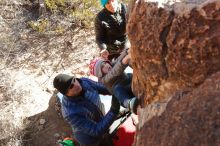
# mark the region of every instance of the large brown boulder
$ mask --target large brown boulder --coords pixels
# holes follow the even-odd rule
[[[166,109],[159,117],[155,116],[150,120],[146,122],[147,119],[145,114],[151,110],[146,109],[142,111],[141,116],[141,121],[137,132],[135,146],[219,146],[220,142],[220,71],[209,78],[202,84],[198,87],[192,90],[186,90],[181,92],[177,92],[170,101],[167,105]]]
[[[179,145],[183,146],[188,145],[220,145],[220,115],[220,73],[217,71],[220,71],[220,0],[199,0],[176,2],[162,0],[143,0],[132,1],[129,16],[129,20],[127,28],[129,38],[131,42],[131,48],[134,72],[133,83],[133,90],[140,100],[141,105],[140,116],[140,124],[138,128],[138,133],[136,139],[136,145],[148,145],[152,146],[165,145]]]
[[[160,9],[156,3],[147,3],[142,0],[133,4],[128,26],[128,33],[132,46],[132,58],[134,61],[133,65],[134,71],[134,86],[141,87],[143,88],[134,88],[136,93],[146,98],[142,103],[146,104],[148,100],[152,100],[156,96],[173,89],[171,89],[165,85],[169,82],[176,88],[181,88],[184,86],[195,86],[203,82],[205,78],[220,69],[220,48],[219,50],[220,42],[220,16],[219,12],[220,6],[220,1],[205,4],[203,3],[192,9],[187,11],[184,9],[188,6],[179,4],[175,7],[175,5],[169,7],[161,8]],[[164,90],[165,86],[170,89]],[[183,8],[184,12],[181,11]]]

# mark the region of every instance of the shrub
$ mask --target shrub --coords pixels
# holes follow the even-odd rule
[[[45,0],[45,4],[48,9],[53,13],[61,12],[64,14],[73,16],[74,20],[80,22],[81,22],[87,27],[91,27],[95,16],[95,14],[100,8],[99,0],[61,0]]]
[[[41,19],[35,22],[33,21],[29,21],[28,24],[32,29],[37,31],[40,32],[44,32],[46,29],[48,25],[48,20],[44,19]]]
[[[45,0],[45,4],[47,8],[48,8],[52,11],[54,11],[58,10],[59,6],[65,6],[65,0]]]

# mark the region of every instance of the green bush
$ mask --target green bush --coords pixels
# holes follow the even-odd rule
[[[57,11],[58,10],[60,6],[65,6],[65,0],[45,0],[45,3],[46,7],[52,11]]]
[[[58,12],[62,12],[65,14],[69,14],[73,16],[75,20],[83,23],[86,27],[90,27],[92,23],[95,16],[95,13],[101,8],[99,2],[99,0],[73,0],[69,1],[65,0],[45,0],[46,7],[52,12],[54,13]],[[72,5],[72,7],[69,7],[68,3],[71,3]]]
[[[33,30],[40,32],[45,32],[46,29],[48,25],[48,20],[44,19],[41,19],[37,21],[29,21],[28,24]]]
[[[71,16],[70,19],[75,19],[69,21],[73,21],[82,26],[87,28],[91,28],[93,26],[94,18],[95,17],[97,12],[102,9],[100,2],[100,0],[44,0],[46,6],[48,10],[55,14],[60,13],[58,14],[64,15],[66,15],[62,17],[66,17]],[[48,27],[49,21],[51,19],[42,19],[44,20],[39,20],[35,22],[33,21],[28,22],[29,26],[33,29],[39,32],[45,32],[47,27]],[[65,31],[60,24],[56,24],[54,25],[58,25],[53,28],[49,31],[54,31],[58,33],[61,33]],[[125,0],[124,3],[128,3],[128,0]]]

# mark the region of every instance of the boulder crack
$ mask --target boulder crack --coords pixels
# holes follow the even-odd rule
[[[164,76],[166,80],[169,76],[168,69],[166,62],[166,58],[168,53],[168,49],[167,42],[166,40],[171,28],[174,17],[175,16],[174,11],[171,11],[169,16],[168,19],[168,23],[163,29],[160,35],[160,40],[162,44],[162,56],[163,60],[162,64],[164,68],[165,72],[165,76]]]

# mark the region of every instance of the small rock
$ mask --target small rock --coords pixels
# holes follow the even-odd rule
[[[46,120],[44,119],[40,119],[39,123],[40,121],[40,125],[44,125],[46,122]]]
[[[54,136],[55,138],[59,138],[60,136],[60,134],[59,133],[55,133]]]
[[[39,127],[38,125],[38,130],[40,131],[44,129],[44,125],[40,125]]]
[[[84,71],[80,71],[79,74],[81,75],[85,75],[85,72]]]
[[[28,125],[32,122],[31,121],[27,119],[28,120],[24,120],[24,124],[27,125]]]
[[[46,88],[46,90],[45,91],[52,94],[54,92],[52,90],[54,89]]]

